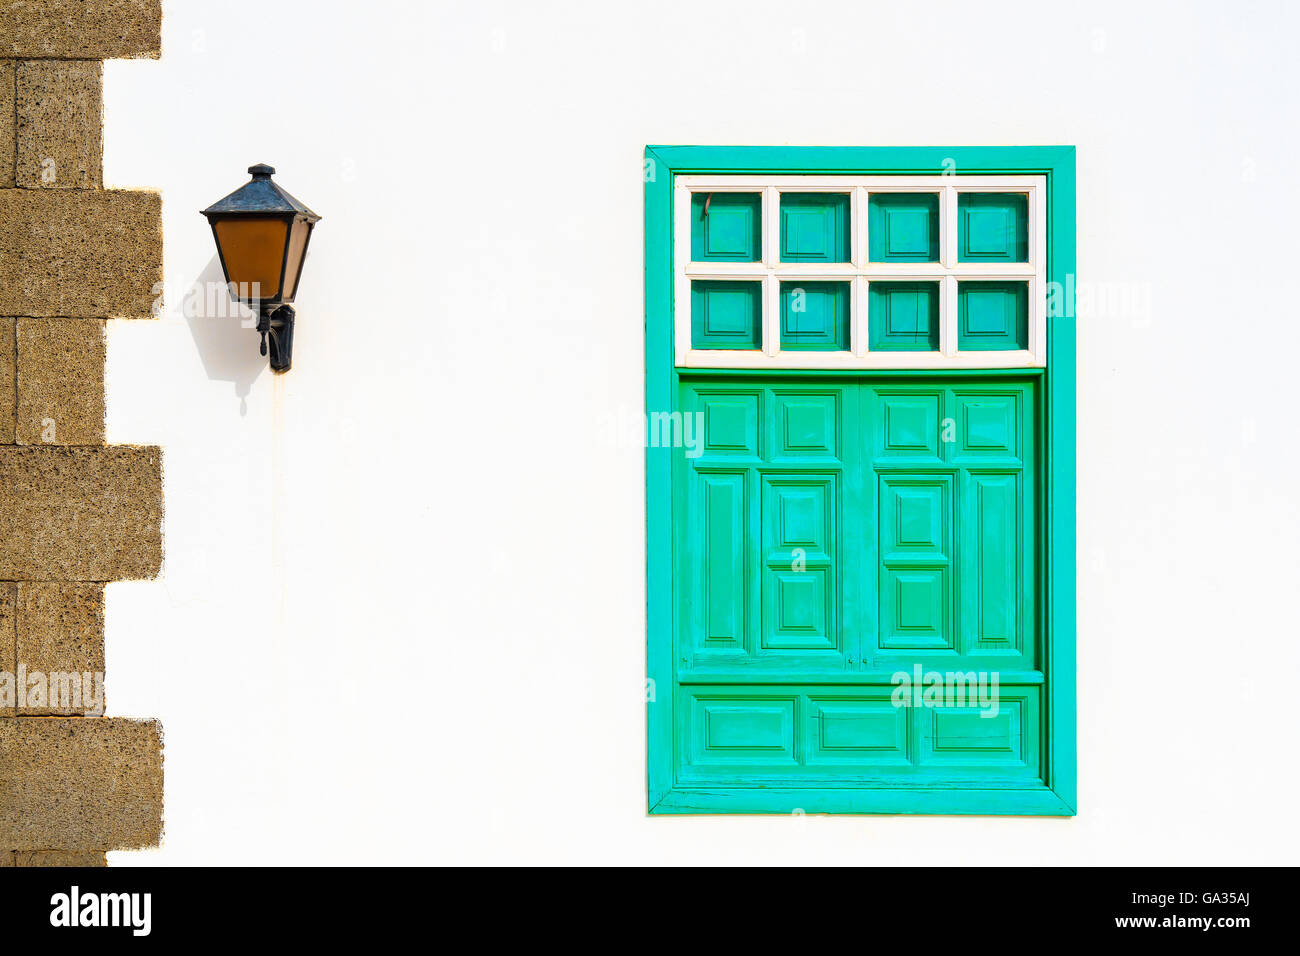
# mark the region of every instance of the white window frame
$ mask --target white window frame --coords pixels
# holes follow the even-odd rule
[[[1046,365],[1046,176],[787,176],[681,175],[675,181],[674,210],[675,228],[675,363],[680,367],[716,368],[879,369],[1026,368]],[[872,281],[938,281],[940,285],[940,346],[938,351],[870,351],[866,314],[869,288]],[[939,195],[940,261],[936,263],[869,263],[868,203],[871,193],[927,192]],[[851,257],[847,263],[780,262],[779,205],[781,192],[849,193],[850,201]],[[958,351],[958,280],[1015,280],[1028,282],[1028,348],[1024,350]],[[693,280],[743,280],[762,281],[762,348],[755,350],[691,349],[691,289]],[[691,194],[713,192],[761,193],[762,255],[759,262],[691,262]],[[849,281],[851,347],[846,351],[796,351],[780,349],[780,282],[797,281]],[[958,263],[958,195],[981,192],[1019,193],[1027,195],[1028,263]]]

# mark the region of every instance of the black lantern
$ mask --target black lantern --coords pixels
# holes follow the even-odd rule
[[[270,179],[276,170],[267,164],[250,166],[251,181],[202,212],[210,221],[227,284],[234,298],[258,312],[258,330],[262,335],[261,354],[267,355],[267,340],[270,336],[270,367],[276,372],[290,369],[295,312],[289,303],[294,300],[313,227],[320,217]]]

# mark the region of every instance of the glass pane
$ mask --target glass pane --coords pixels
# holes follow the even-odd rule
[[[292,225],[289,237],[289,247],[285,265],[285,275],[284,279],[285,289],[283,300],[287,302],[292,300],[296,293],[296,284],[298,280],[311,226],[306,220],[298,219]]]
[[[215,228],[218,242],[225,264],[228,281],[236,285],[236,296],[242,300],[274,298],[279,295],[288,224],[282,219],[235,218],[217,222]]]

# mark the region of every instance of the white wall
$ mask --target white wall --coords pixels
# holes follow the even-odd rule
[[[165,447],[166,563],[161,580],[109,587],[108,712],[163,718],[166,735],[166,834],[161,851],[113,855],[113,863],[429,861],[1218,863],[1296,860],[1296,710],[1290,685],[1298,660],[1294,328],[1296,8],[1285,4],[861,3],[462,4],[339,0],[167,2],[163,59],[107,66],[106,180],[163,189],[169,310],[162,323],[113,323],[109,352],[109,440]],[[603,423],[642,411],[642,149],[646,143],[849,144],[1077,144],[1079,168],[1079,269],[1083,280],[1151,298],[1082,318],[1079,327],[1079,814],[1078,818],[647,818],[644,809],[643,452],[608,439]],[[323,215],[303,279],[293,372],[273,379],[248,328],[181,315],[180,294],[214,268],[211,235],[198,210],[240,184],[256,161],[277,165],[280,182]]]

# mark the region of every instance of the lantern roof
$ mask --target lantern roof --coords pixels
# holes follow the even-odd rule
[[[312,224],[322,218],[270,179],[276,170],[267,164],[256,164],[247,169],[253,178],[247,183],[201,212],[207,216],[227,214],[291,214],[304,217]]]

